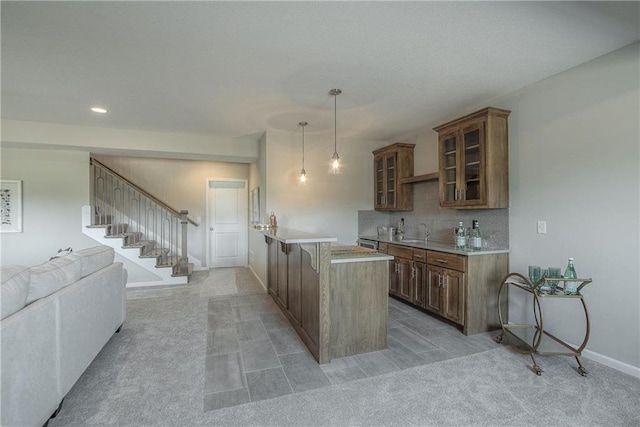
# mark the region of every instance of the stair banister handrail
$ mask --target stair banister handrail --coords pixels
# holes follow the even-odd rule
[[[136,189],[140,193],[145,196],[152,201],[165,209],[170,212],[178,218],[182,218],[183,214],[183,211],[178,211],[159,199],[125,178],[120,174],[116,172],[96,159],[91,156],[90,162],[93,166],[94,162],[107,171],[116,176],[128,185]],[[186,216],[186,221],[196,227],[200,225]]]

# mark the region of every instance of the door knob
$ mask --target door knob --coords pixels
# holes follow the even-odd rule
[[[210,231],[214,231],[214,228],[212,227],[209,228]]]

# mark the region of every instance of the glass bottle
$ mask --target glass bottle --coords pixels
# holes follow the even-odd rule
[[[563,277],[565,279],[573,279],[577,278],[577,277],[574,265],[574,261],[573,257],[568,259],[568,264],[565,270]],[[573,295],[577,294],[578,281],[564,281],[564,295]]]
[[[402,240],[404,236],[404,218],[401,218],[398,224],[397,234],[398,234],[400,240]]]
[[[481,235],[479,227],[479,223],[477,220],[473,220],[472,227],[471,236],[471,246],[472,250],[476,251],[480,251],[482,248],[482,244]]]
[[[466,248],[466,231],[462,221],[460,221],[458,227],[456,231],[456,249],[459,250],[465,250]]]
[[[277,220],[276,216],[274,212],[271,212],[270,219],[270,226],[272,227],[276,227],[277,225]]]

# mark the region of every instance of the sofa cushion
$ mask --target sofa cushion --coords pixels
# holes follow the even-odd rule
[[[72,253],[70,255],[54,259],[30,268],[31,278],[31,282],[26,303],[28,304],[36,300],[47,296],[71,284],[80,279],[81,275],[81,266],[82,264],[80,256]]]
[[[78,251],[74,253],[79,256],[81,260],[81,277],[84,277],[97,271],[113,263],[115,254],[112,247],[102,245]]]
[[[0,319],[3,319],[16,312],[25,306],[29,289],[30,281],[30,272],[29,268],[25,266],[12,265],[3,267],[0,270],[1,285],[0,294]]]

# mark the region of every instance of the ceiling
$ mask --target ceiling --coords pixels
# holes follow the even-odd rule
[[[338,132],[343,138],[385,140],[413,134],[424,127],[622,47],[640,39],[640,2],[244,2],[1,2],[2,59],[2,118],[94,126],[201,133],[237,137],[256,137],[269,130],[293,131],[301,120],[309,122],[306,133],[333,134],[334,98],[327,92],[334,87],[344,91],[337,99]],[[88,110],[95,104],[110,110],[102,116]]]

